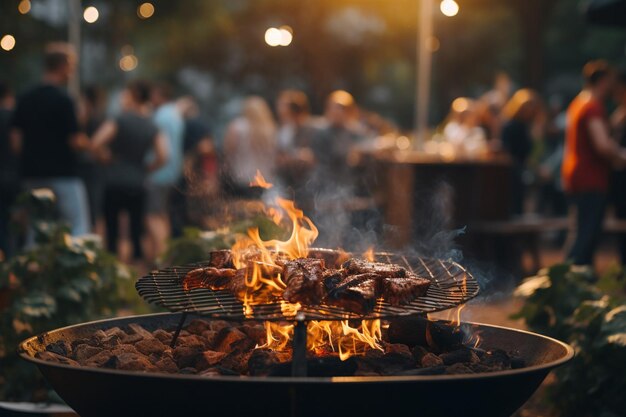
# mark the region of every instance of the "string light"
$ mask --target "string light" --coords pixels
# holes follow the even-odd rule
[[[28,14],[31,9],[31,4],[30,0],[21,0],[19,4],[18,5],[18,9],[19,13],[24,14]]]
[[[119,66],[122,71],[128,72],[134,70],[138,65],[138,61],[137,57],[133,54],[129,54],[122,57],[119,62]]]
[[[155,9],[153,4],[149,2],[144,2],[146,3],[143,3],[138,7],[137,12],[138,16],[143,19],[147,19],[151,17],[154,13]]]
[[[459,7],[458,3],[454,0],[442,0],[440,4],[440,9],[442,13],[443,14],[448,17],[452,17],[457,15],[459,11]]]
[[[293,39],[293,29],[289,26],[284,25],[279,28],[272,27],[267,29],[264,37],[266,44],[273,47],[280,46],[286,46],[290,45]]]
[[[97,21],[99,17],[99,12],[97,8],[93,6],[88,6],[84,11],[83,16],[84,20],[88,23],[93,23]]]
[[[1,48],[6,51],[11,51],[15,46],[16,42],[15,37],[9,34],[5,34],[0,40],[0,48]]]

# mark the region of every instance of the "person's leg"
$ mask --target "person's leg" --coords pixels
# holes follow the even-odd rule
[[[87,234],[91,231],[88,199],[85,187],[81,179],[77,178],[56,178],[51,180],[51,187],[57,197],[57,203],[61,219],[71,225],[71,232],[74,236]]]
[[[109,252],[116,254],[117,252],[118,234],[119,224],[118,224],[120,208],[119,193],[117,189],[112,187],[106,187],[104,191],[104,213],[106,228],[106,232],[107,248]]]
[[[127,190],[127,209],[129,214],[130,224],[130,230],[131,240],[133,247],[133,256],[136,261],[143,258],[142,242],[141,241],[143,230],[145,198],[143,188],[139,187],[132,187]]]
[[[166,204],[169,187],[157,185],[151,185],[148,189],[146,208],[147,212],[146,221],[147,230],[150,244],[150,252],[147,254],[150,259],[155,259],[164,252],[167,240],[170,234],[170,228]]]
[[[593,265],[593,256],[602,231],[606,202],[606,195],[599,193],[583,193],[575,196],[575,204],[577,211],[577,228],[576,239],[568,258],[578,265]]]
[[[626,198],[622,198],[615,202],[615,212],[617,219],[624,221],[626,220]],[[620,259],[623,266],[626,266],[626,233],[621,233],[619,236],[619,243]],[[626,192],[626,190],[623,191]]]

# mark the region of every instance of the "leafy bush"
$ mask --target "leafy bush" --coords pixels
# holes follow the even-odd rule
[[[27,195],[22,200],[23,207],[29,214],[34,231],[35,243],[22,252],[0,264],[0,370],[0,399],[39,401],[49,399],[49,394],[38,371],[31,365],[19,359],[15,352],[18,343],[28,336],[66,325],[112,316],[121,308],[130,308],[140,305],[134,289],[131,271],[112,255],[103,250],[97,237],[74,238],[70,236],[66,227],[55,221],[51,214],[54,204],[53,194],[40,192]]]
[[[531,279],[540,281],[517,316],[524,318],[531,329],[566,341],[573,345],[577,353],[572,362],[557,371],[557,382],[549,392],[549,398],[564,417],[612,417],[623,416],[626,409],[626,378],[626,299],[623,292],[624,284],[620,279],[621,271],[612,271],[601,278],[598,283],[591,283],[588,273],[578,271],[568,265],[560,265],[549,269],[539,276]]]

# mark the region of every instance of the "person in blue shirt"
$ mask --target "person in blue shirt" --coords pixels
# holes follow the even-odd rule
[[[167,239],[170,235],[171,226],[170,199],[182,175],[183,167],[183,149],[184,121],[175,103],[172,99],[171,89],[166,84],[160,84],[153,87],[151,97],[152,104],[155,109],[153,119],[159,130],[166,138],[169,158],[165,164],[159,169],[149,175],[147,187],[147,228],[149,240],[149,256],[153,259],[163,253]]]

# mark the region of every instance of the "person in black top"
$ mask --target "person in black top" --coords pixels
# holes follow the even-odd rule
[[[523,209],[525,190],[523,179],[523,175],[527,167],[527,162],[533,147],[533,141],[531,135],[531,127],[539,114],[540,108],[540,101],[536,92],[528,89],[522,89],[517,91],[505,106],[503,110],[503,114],[505,121],[501,133],[502,144],[513,160],[512,185],[511,190],[512,204],[512,211],[514,215],[522,215]]]
[[[9,238],[9,231],[10,209],[15,200],[19,190],[18,184],[19,180],[17,162],[10,142],[9,125],[14,103],[14,98],[12,92],[6,83],[0,81],[0,253],[0,260],[11,255],[11,242]]]
[[[84,135],[80,135],[74,104],[71,98],[62,88],[72,76],[75,66],[75,54],[69,45],[56,43],[48,46],[45,53],[43,82],[26,93],[19,98],[11,123],[17,148],[20,154],[20,166],[22,178],[27,189],[42,188],[50,188],[56,195],[60,218],[70,224],[73,236],[90,233],[89,210],[85,188],[82,181],[77,175],[77,152],[87,147],[88,142]]]
[[[130,219],[131,239],[133,246],[133,257],[140,260],[143,256],[141,241],[145,211],[146,190],[145,185],[147,174],[162,166],[167,158],[167,142],[150,117],[149,101],[150,95],[150,85],[141,81],[135,81],[128,84],[121,96],[122,113],[112,120],[106,121],[96,132],[93,137],[93,151],[97,158],[105,164],[104,177],[104,210],[108,250],[116,254],[118,235],[118,217],[122,210],[128,211]],[[154,150],[155,157],[149,165],[145,163],[148,152]]]

